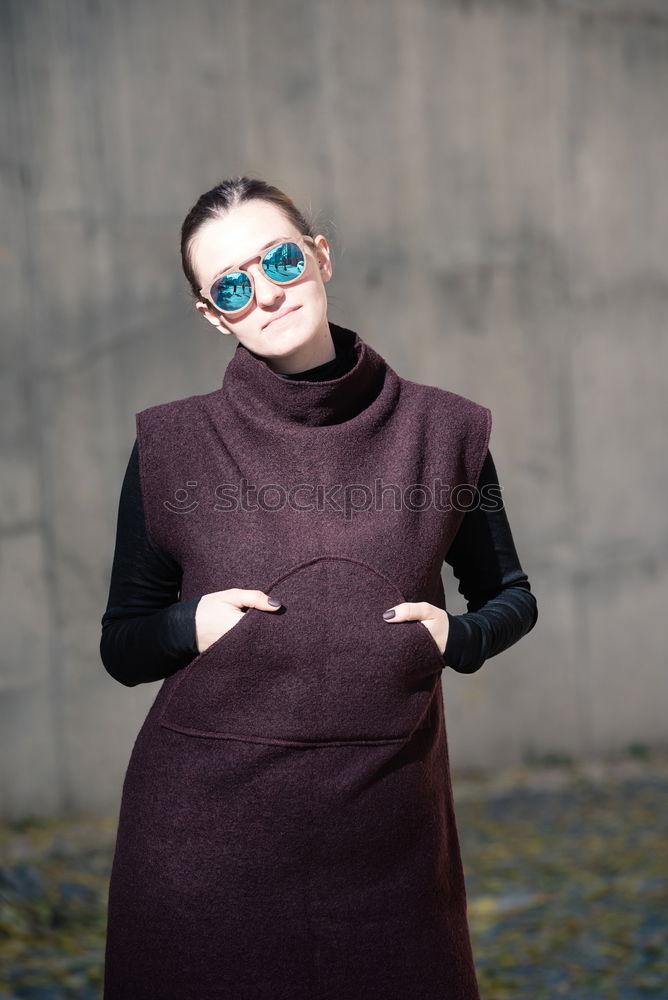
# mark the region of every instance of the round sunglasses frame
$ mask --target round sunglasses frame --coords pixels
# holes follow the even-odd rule
[[[273,278],[263,269],[264,276],[273,283],[280,287],[292,285],[302,279],[306,271],[306,263],[307,259],[305,244],[309,244],[315,247],[315,240],[306,234],[298,237],[280,238],[251,258],[247,259],[244,264],[230,267],[216,274],[209,284],[208,289],[200,288],[200,295],[220,313],[225,316],[233,316],[241,313],[249,307],[255,300],[255,282],[252,273],[247,270],[248,266],[259,259],[262,266],[266,257],[280,245],[293,243],[299,246],[304,256],[305,267],[303,271],[294,278],[284,281],[279,281]],[[249,280],[252,294],[248,302],[236,310],[223,310],[214,302],[211,292],[214,285],[221,278],[232,273],[244,273]]]

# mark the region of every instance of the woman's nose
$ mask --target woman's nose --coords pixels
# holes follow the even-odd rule
[[[255,286],[256,301],[259,305],[270,306],[284,297],[284,293],[280,286],[268,279],[259,265],[254,270],[253,275]]]

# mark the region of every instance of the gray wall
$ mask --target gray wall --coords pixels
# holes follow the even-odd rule
[[[494,766],[534,753],[589,753],[666,740],[665,628],[667,545],[665,441],[668,279],[668,2],[642,0],[514,2],[423,0],[290,0],[283,2],[4,0],[2,7],[2,312],[2,659],[0,673],[0,812],[7,816],[116,807],[131,745],[159,685],[124,688],[107,675],[98,657],[100,619],[106,603],[120,486],[134,436],[134,413],[147,405],[218,388],[233,346],[193,311],[179,266],[180,222],[199,194],[227,175],[247,172],[273,181],[314,212],[334,245],[336,275],[330,289],[330,319],[357,329],[402,375],[459,392],[491,407],[495,418],[491,442],[518,551],[539,602],[540,620],[532,634],[470,676],[443,674],[452,766]],[[466,611],[455,580],[445,570],[449,610]]]

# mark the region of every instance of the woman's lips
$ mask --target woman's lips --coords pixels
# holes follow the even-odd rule
[[[297,306],[274,317],[265,324],[264,323],[263,330],[274,323],[278,322],[286,316],[289,315],[301,307]]]

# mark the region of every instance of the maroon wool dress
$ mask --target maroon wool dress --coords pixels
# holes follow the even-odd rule
[[[218,640],[162,684],[134,743],[125,778],[109,891],[104,1000],[479,1000],[467,918],[465,886],[453,804],[442,689],[443,655],[423,622],[387,623],[381,613],[404,600],[446,606],[440,569],[471,500],[492,430],[490,409],[452,392],[402,379],[356,332],[329,323],[337,348],[355,347],[356,362],[348,372],[327,382],[286,380],[239,343],[218,390],[146,408],[136,415],[142,489],[150,537],[184,568],[180,599],[234,587],[261,589],[284,603],[277,613],[251,609]]]

